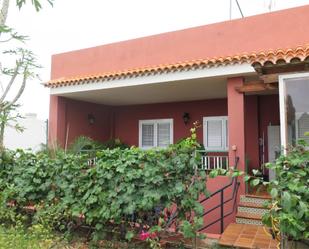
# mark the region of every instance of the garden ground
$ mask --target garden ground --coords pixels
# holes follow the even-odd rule
[[[86,234],[76,234],[68,236],[51,232],[40,225],[34,225],[27,229],[22,228],[21,226],[9,227],[0,224],[0,249],[9,249],[13,248],[18,249],[89,249],[93,248],[102,249],[111,249],[115,248],[132,249],[145,249],[150,248],[148,243],[141,241],[134,240],[130,243],[117,241],[118,240],[110,240],[102,241],[95,245],[89,242]],[[180,249],[191,248],[189,239],[183,242],[186,246],[174,239],[170,239],[165,248],[174,249]],[[221,248],[214,242],[208,239],[199,241],[197,248],[202,249],[217,249]]]

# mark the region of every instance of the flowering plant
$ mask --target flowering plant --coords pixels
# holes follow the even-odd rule
[[[157,234],[153,232],[150,232],[142,230],[142,231],[139,236],[140,239],[144,241],[144,240],[157,238]]]

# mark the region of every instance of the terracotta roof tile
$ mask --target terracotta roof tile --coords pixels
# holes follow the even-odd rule
[[[206,68],[238,64],[249,63],[254,66],[258,64],[262,65],[289,63],[295,61],[309,61],[309,44],[306,45],[291,48],[271,50],[258,52],[246,53],[232,56],[201,59],[190,61],[179,62],[172,64],[163,64],[141,68],[128,69],[123,71],[105,72],[100,74],[82,75],[68,78],[64,77],[49,81],[43,84],[47,87],[53,88],[71,85],[76,85],[89,83],[91,82],[106,81],[124,78],[139,77],[137,76],[152,75],[172,72],[179,71],[192,70],[200,68]]]

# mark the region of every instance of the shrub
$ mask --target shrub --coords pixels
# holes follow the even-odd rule
[[[279,230],[290,239],[296,240],[309,239],[309,160],[309,152],[307,149],[307,145],[304,141],[300,141],[299,144],[288,149],[287,155],[283,155],[278,158],[275,163],[266,165],[268,168],[275,171],[276,179],[269,183],[268,189],[273,199],[271,205],[272,207],[270,213],[263,217],[263,222],[271,228],[278,236]]]
[[[53,159],[44,153],[35,154],[19,150],[14,152],[3,152],[1,156],[0,189],[2,197],[7,202],[14,200],[17,210],[29,205],[34,205],[37,210],[34,221],[52,225],[61,230],[67,230],[73,223],[84,222],[93,227],[98,232],[111,227],[118,228],[121,234],[127,233],[127,238],[131,237],[132,232],[144,229],[157,225],[159,220],[162,227],[166,228],[174,224],[178,224],[178,228],[183,230],[186,236],[192,236],[192,231],[195,235],[202,218],[203,208],[198,199],[201,193],[206,194],[206,172],[197,170],[200,160],[194,153],[199,145],[196,141],[195,129],[192,129],[192,136],[166,149],[142,150],[137,148],[125,149],[116,148],[96,151],[96,164],[89,166],[87,162],[87,155],[58,153]],[[139,222],[139,228],[133,225]]]
[[[111,139],[107,141],[103,142],[96,141],[88,137],[84,136],[78,136],[70,146],[68,152],[74,154],[86,152],[93,152],[93,151],[109,149],[120,148],[122,149],[129,148],[129,146],[121,142],[120,139]]]

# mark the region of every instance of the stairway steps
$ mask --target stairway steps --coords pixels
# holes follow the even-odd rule
[[[267,202],[271,200],[271,198],[267,197],[263,198],[259,196],[247,195],[241,195],[240,198],[240,202],[243,203],[250,203],[259,205],[263,205],[269,203]]]
[[[239,224],[248,224],[253,225],[262,226],[263,224],[262,220],[256,220],[244,218],[241,218],[237,217],[236,219],[236,223]]]
[[[262,203],[244,202],[240,202],[238,206],[238,212],[242,213],[257,214],[264,215],[264,214],[269,212],[269,205],[265,204],[267,203]]]
[[[262,219],[262,215],[261,214],[257,214],[245,212],[239,212],[236,214],[236,218],[242,218],[247,219],[260,220]]]
[[[262,216],[268,212],[269,212],[269,206],[268,202],[270,198],[267,196],[263,196],[246,195],[242,195],[240,198],[240,202],[237,209],[236,219],[236,223],[239,224],[248,224],[261,226],[263,225],[262,220]]]
[[[268,209],[271,207],[266,203],[260,203],[244,202],[240,202],[238,206],[241,207],[246,207],[257,208],[264,209]]]
[[[247,207],[249,206],[238,206],[238,212],[241,213],[256,214],[263,215],[269,212],[269,209],[265,208]]]
[[[231,247],[235,248],[260,249],[277,249],[278,242],[272,238],[267,228],[263,226],[262,219],[263,215],[269,211],[270,207],[268,203],[271,198],[268,196],[240,195],[240,203],[238,204],[236,218],[236,223],[232,223],[228,225],[221,237],[219,241],[219,245]]]
[[[266,194],[261,195],[247,194],[244,196],[253,198],[264,199],[271,200],[272,199],[270,195]]]

